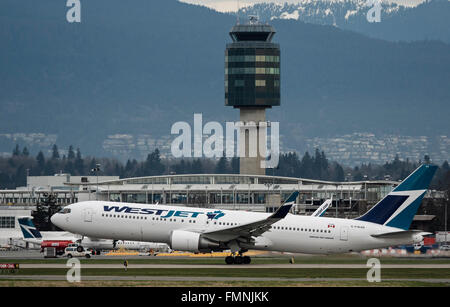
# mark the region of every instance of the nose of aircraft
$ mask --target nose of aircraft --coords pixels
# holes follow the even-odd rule
[[[50,219],[53,224],[58,227],[61,227],[61,214],[57,213],[53,215],[52,215]]]

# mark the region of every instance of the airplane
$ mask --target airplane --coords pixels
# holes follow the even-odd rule
[[[75,241],[79,238],[73,234],[69,232],[64,231],[60,231],[40,232],[36,227],[32,221],[33,217],[29,216],[22,216],[18,217],[18,221],[20,228],[22,232],[22,240],[26,242],[34,244],[39,245],[45,240],[60,241]]]
[[[319,208],[315,210],[311,216],[318,217],[323,216],[326,211],[332,204],[332,196],[331,198],[326,200]]]
[[[32,217],[28,216],[18,218],[19,225],[22,231],[23,237],[23,241],[41,246],[41,252],[46,247],[55,247],[60,255],[64,253],[64,249],[70,244],[74,243],[78,243],[85,248],[92,249],[96,255],[100,255],[100,250],[109,250],[123,248],[130,250],[152,250],[156,251],[167,250],[168,246],[165,244],[150,242],[127,241],[119,240],[108,240],[88,237],[84,237],[65,231],[59,231],[39,232],[32,221]]]
[[[63,231],[58,231],[40,232],[34,224],[30,216],[18,217],[19,225],[23,235],[23,241],[41,246],[41,252],[46,247],[56,247],[58,254],[64,253],[64,249],[70,244],[79,242],[85,247],[95,250],[95,254],[99,254],[100,250],[107,249],[113,249],[113,241],[93,238],[85,238],[69,232]]]
[[[197,252],[205,252],[231,250],[231,255],[225,258],[226,264],[250,264],[251,258],[242,254],[250,249],[296,253],[325,254],[353,252],[399,245],[405,245],[421,242],[425,233],[419,230],[409,230],[410,225],[437,169],[436,165],[421,165],[379,202],[363,215],[354,219],[348,219],[294,215],[289,212],[300,192],[294,191],[283,204],[273,214],[265,213],[169,206],[140,205],[132,203],[113,203],[106,201],[88,201],[71,204],[51,217],[52,223],[65,230],[87,236],[126,240],[148,241],[166,243],[174,250]]]

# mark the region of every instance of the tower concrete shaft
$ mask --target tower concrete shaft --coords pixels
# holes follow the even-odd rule
[[[240,121],[245,125],[240,128],[240,137],[239,150],[241,158],[240,159],[240,174],[265,175],[265,169],[260,166],[265,159],[266,151],[266,137],[267,131],[263,125],[266,121],[265,108],[240,108]]]
[[[227,45],[225,53],[225,105],[240,109],[240,121],[245,124],[240,130],[240,142],[239,146],[240,160],[240,174],[265,175],[265,168],[261,168],[261,162],[266,159],[267,137],[267,130],[262,128],[263,124],[267,128],[265,109],[280,105],[280,50],[279,45],[271,42],[275,32],[272,26],[265,24],[261,24],[252,18],[249,24],[241,25],[235,25],[230,32],[233,42]]]

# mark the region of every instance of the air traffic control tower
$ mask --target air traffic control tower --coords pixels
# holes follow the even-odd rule
[[[231,29],[230,34],[233,42],[226,45],[225,56],[225,105],[240,109],[240,121],[246,125],[255,123],[257,136],[256,140],[257,148],[259,148],[259,140],[266,140],[266,130],[260,129],[262,124],[267,125],[265,113],[266,108],[280,105],[280,50],[279,45],[271,42],[275,32],[274,28],[267,24],[262,24],[254,17],[250,17],[249,23],[244,25],[238,24]],[[240,174],[265,175],[265,169],[261,167],[261,161],[265,160],[265,154],[258,149],[256,155],[250,153],[249,146],[254,145],[254,136],[247,128],[241,128],[239,150],[245,151],[245,157],[240,157]],[[252,135],[253,140],[249,140]]]

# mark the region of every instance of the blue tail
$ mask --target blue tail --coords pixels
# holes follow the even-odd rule
[[[398,186],[378,203],[362,216],[356,219],[357,220],[371,222],[387,226],[399,228],[404,230],[408,230],[415,215],[421,204],[423,198],[438,167],[434,165],[421,165]]]
[[[18,218],[18,221],[22,232],[25,239],[42,239],[42,235],[41,234],[36,228],[33,222],[31,217],[20,217],[22,218]]]

